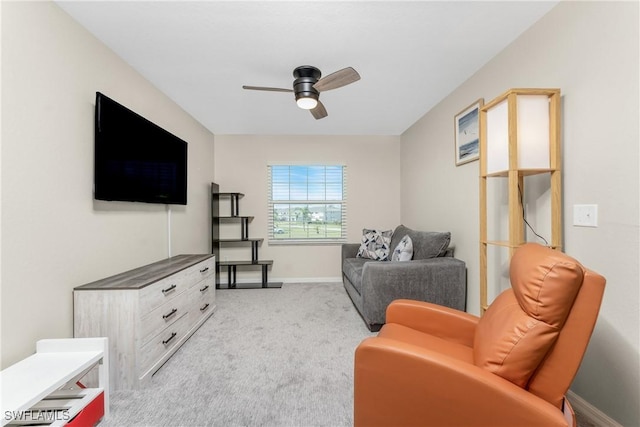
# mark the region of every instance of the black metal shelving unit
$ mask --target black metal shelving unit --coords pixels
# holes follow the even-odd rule
[[[212,252],[216,257],[216,289],[235,289],[282,288],[282,282],[268,282],[268,270],[273,264],[273,260],[260,260],[259,255],[259,248],[264,238],[249,238],[249,223],[255,218],[251,216],[240,216],[239,200],[244,197],[244,193],[234,192],[220,192],[218,184],[212,183],[211,188],[212,248]],[[251,260],[221,260],[221,247],[226,245],[246,245],[251,246]],[[261,281],[253,283],[237,283],[237,268],[254,267],[261,267]],[[220,224],[224,223],[240,223],[240,239],[220,239]],[[231,211],[231,216],[220,216],[220,207],[221,199],[229,199]],[[225,288],[220,281],[219,276],[222,266],[227,268],[227,281]]]

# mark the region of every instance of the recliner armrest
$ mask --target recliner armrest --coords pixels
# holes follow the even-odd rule
[[[479,317],[459,310],[427,302],[404,299],[398,299],[389,304],[386,313],[386,322],[399,324],[418,331],[471,347],[473,343],[475,332]]]

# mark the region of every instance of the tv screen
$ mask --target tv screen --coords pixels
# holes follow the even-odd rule
[[[94,196],[96,200],[140,202],[187,205],[187,143],[139,115],[101,93],[96,91],[95,120],[95,147]]]

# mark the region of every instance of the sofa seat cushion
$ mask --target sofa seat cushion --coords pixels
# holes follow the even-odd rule
[[[346,258],[343,262],[343,273],[345,276],[351,283],[358,293],[361,294],[362,280],[362,273],[364,266],[365,262],[376,262],[365,258]]]
[[[444,256],[450,243],[451,236],[450,232],[429,232],[413,230],[400,224],[394,231],[391,241],[390,247],[395,249],[405,235],[407,235],[411,238],[413,246],[413,260],[427,259]]]

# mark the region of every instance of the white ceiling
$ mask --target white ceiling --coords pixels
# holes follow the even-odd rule
[[[557,3],[538,1],[407,1],[190,1],[60,1],[56,3],[179,105],[215,134],[399,135],[522,33]],[[292,93],[247,91],[241,85],[270,86],[291,88],[293,81],[292,70],[299,65],[315,65],[326,75],[348,66],[354,67],[361,75],[361,80],[348,86],[321,93],[321,99],[329,114],[325,119],[315,120],[310,113],[297,107]]]

